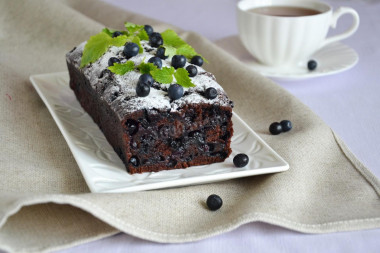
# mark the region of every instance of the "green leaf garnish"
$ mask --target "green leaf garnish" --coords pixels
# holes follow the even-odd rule
[[[176,70],[172,67],[162,67],[162,69],[157,69],[150,72],[154,80],[160,83],[167,84],[169,84],[173,82],[173,75],[175,71]]]
[[[167,30],[161,33],[162,39],[163,38],[165,50],[165,56],[173,57],[176,54],[180,55],[184,55],[186,58],[190,59],[194,56],[199,55],[195,50],[194,48],[193,48],[183,40],[178,35],[174,30],[168,29]],[[208,63],[208,62],[204,57],[200,55],[203,58],[204,62]]]
[[[103,32],[110,36],[111,38],[113,34],[116,30],[114,30],[107,28],[105,28],[101,31]]]
[[[90,38],[87,42],[84,49],[81,61],[80,68],[82,68],[87,65],[87,64],[92,63],[99,59],[108,49],[109,47],[114,46],[120,47],[121,46],[125,44],[127,40],[127,36],[123,35],[113,38],[106,32],[102,31],[102,32],[91,37]]]
[[[176,55],[177,49],[174,47],[167,45],[165,45],[165,56],[170,57],[174,57],[172,56]]]
[[[176,77],[176,82],[180,85],[184,87],[184,88],[195,87],[195,84],[192,83],[191,80],[188,75],[189,75],[188,71],[186,69],[182,68],[178,68],[174,74],[175,79]]]
[[[124,63],[116,63],[112,66],[108,67],[109,70],[114,73],[120,75],[124,75],[124,74],[133,70],[135,66],[133,61],[128,61]]]
[[[182,55],[183,55],[187,58],[190,59],[195,56],[198,55],[196,52],[190,45],[186,44],[181,46],[177,49],[177,54]],[[202,57],[204,60],[204,61],[206,60]]]
[[[140,30],[144,28],[144,26],[143,25],[139,25],[129,22],[127,22],[124,24],[127,31],[128,31],[129,35],[132,35]]]
[[[138,66],[139,71],[143,74],[150,74],[151,71],[153,71],[157,69],[157,66],[152,63],[149,63],[141,62]]]
[[[137,33],[139,34],[137,34],[141,41],[142,40],[149,40],[149,37],[144,28],[142,29]]]
[[[164,44],[177,48],[181,46],[181,45],[188,44],[183,40],[182,40],[175,31],[171,29],[168,29],[161,33],[162,39],[163,37]]]
[[[149,40],[149,37],[144,28],[144,25],[138,25],[130,22],[126,22],[125,25],[126,30],[128,31],[128,35],[138,36],[140,40]]]

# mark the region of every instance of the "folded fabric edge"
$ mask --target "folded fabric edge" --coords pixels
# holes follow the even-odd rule
[[[351,151],[344,143],[336,133],[332,130],[331,130],[337,144],[340,148],[342,152],[346,157],[353,165],[358,172],[363,176],[372,187],[375,191],[380,198],[380,180],[367,168],[363,165],[363,164]]]
[[[81,244],[93,242],[102,239],[113,236],[121,232],[119,231],[115,231],[115,232],[99,234],[95,234],[92,236],[85,239],[78,240],[76,241],[72,241],[66,244],[51,246],[48,245],[46,246],[31,248],[26,248],[18,249],[17,252],[37,252],[42,253],[49,252],[66,249],[69,248],[81,245]],[[0,245],[0,251],[10,252],[14,252],[14,249],[5,245]]]
[[[270,214],[256,212],[247,214],[239,217],[217,227],[196,233],[173,234],[156,232],[143,229],[127,223],[124,220],[116,219],[100,207],[95,205],[89,201],[80,197],[72,195],[58,195],[54,194],[31,199],[28,196],[18,201],[11,213],[14,214],[21,208],[36,204],[50,203],[61,204],[67,204],[80,209],[90,214],[96,218],[117,229],[128,234],[142,239],[160,243],[180,243],[197,241],[227,232],[231,231],[247,223],[258,221],[267,223],[304,233],[327,233],[349,231],[364,229],[372,229],[380,227],[380,217],[359,219],[346,220],[316,224],[306,224],[290,220]],[[120,231],[115,231],[108,234],[95,235],[94,237],[90,237],[85,240],[81,239],[77,241],[73,241],[68,244],[58,245],[50,248],[45,245],[40,248],[32,250],[42,251],[56,249],[61,249],[113,235]],[[9,214],[6,219],[11,216]],[[32,249],[24,249],[28,251]]]

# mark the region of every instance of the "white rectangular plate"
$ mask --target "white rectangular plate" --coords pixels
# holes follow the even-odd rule
[[[69,77],[67,72],[36,75],[30,77],[31,82],[46,105],[68,144],[91,191],[97,193],[126,192],[148,190],[206,183],[256,175],[286,171],[290,166],[272,149],[235,113],[233,114],[234,134],[231,145],[232,153],[224,162],[201,166],[195,166],[184,169],[168,170],[154,173],[129,174],[121,160],[110,145],[101,131],[88,114],[83,110],[69,86]],[[237,168],[233,165],[232,158],[239,153],[244,153],[248,155],[250,160],[248,165],[243,168]]]

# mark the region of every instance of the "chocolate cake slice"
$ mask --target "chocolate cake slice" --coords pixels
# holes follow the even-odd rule
[[[202,165],[224,161],[231,153],[230,145],[233,128],[231,119],[233,103],[228,97],[213,75],[197,65],[200,59],[195,57],[192,64],[187,59],[184,66],[176,66],[175,55],[167,58],[159,52],[163,48],[153,42],[146,40],[141,40],[139,45],[143,51],[133,56],[127,54],[126,46],[110,46],[104,54],[97,60],[81,68],[82,57],[86,42],[81,44],[67,54],[66,58],[70,77],[70,86],[84,110],[93,118],[125,165],[129,173],[155,172],[163,170],[183,168],[196,165]],[[151,62],[160,69],[168,69],[174,65],[179,73],[180,68],[187,69],[192,83],[194,87],[179,87],[175,78],[171,83],[164,84],[152,79],[150,75],[142,77],[141,69],[137,67],[123,74],[112,72],[108,67],[113,65],[120,66],[127,62],[133,62],[132,66],[141,66],[142,62],[147,63]],[[152,82],[147,86],[142,85],[143,80]]]

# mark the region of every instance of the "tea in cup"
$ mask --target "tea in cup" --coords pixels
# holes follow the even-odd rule
[[[346,38],[354,34],[359,25],[359,15],[354,9],[347,7],[341,7],[333,12],[332,7],[325,3],[312,0],[244,0],[237,3],[237,17],[240,39],[247,50],[259,61],[263,64],[270,66],[295,66],[301,62],[305,61],[314,53],[319,49],[329,44]],[[326,38],[328,31],[330,27],[335,28],[338,20],[343,14],[351,14],[353,18],[352,26],[347,30],[341,34]]]

